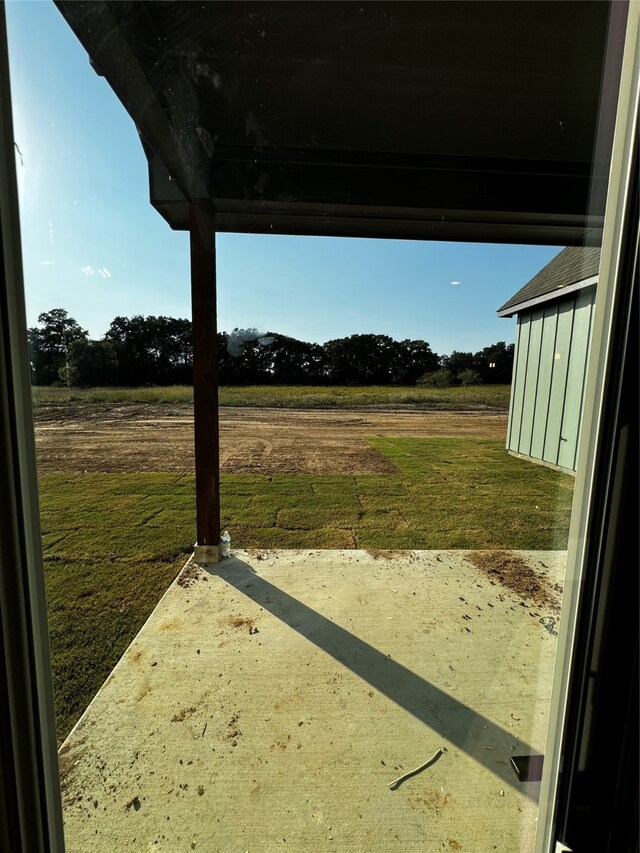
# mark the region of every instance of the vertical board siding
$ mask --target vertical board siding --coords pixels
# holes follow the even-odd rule
[[[558,308],[557,304],[547,308],[543,315],[542,334],[536,391],[533,412],[532,431],[530,455],[537,459],[544,459],[544,453],[545,435],[549,411],[556,338]]]
[[[549,405],[542,458],[546,461],[554,464],[558,464],[561,430],[567,390],[567,378],[576,304],[576,299],[558,305],[558,313],[555,348],[553,355],[553,371],[549,401]]]
[[[595,286],[582,289],[572,298],[517,317],[517,334],[507,439],[507,448],[512,451],[571,470],[575,469],[592,319],[592,313],[596,290]]]
[[[535,416],[535,404],[541,353],[544,319],[544,310],[538,310],[531,313],[528,355],[525,376],[525,383],[521,425],[517,451],[526,455],[531,455],[531,445],[533,430],[533,424]]]
[[[527,316],[517,317],[517,336],[512,385],[507,448],[518,453],[518,446],[524,396],[526,368],[530,327],[530,318]]]
[[[595,288],[588,288],[580,292],[577,298],[567,383],[567,390],[562,422],[560,447],[557,464],[575,470],[580,422],[582,410],[587,363],[590,341],[592,313],[595,297]]]

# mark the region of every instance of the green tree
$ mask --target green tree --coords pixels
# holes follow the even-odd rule
[[[503,340],[484,348],[474,355],[475,369],[480,373],[483,382],[491,384],[511,384],[515,348],[514,344],[507,345]]]
[[[273,339],[266,352],[269,362],[269,371],[273,382],[277,384],[290,384],[311,385],[320,384],[326,381],[327,371],[326,357],[324,349],[321,345],[305,342],[275,333],[270,335]]]
[[[455,384],[455,378],[451,371],[446,368],[440,368],[436,371],[427,373],[418,379],[416,384],[419,386],[434,387],[448,387]]]
[[[344,338],[332,340],[324,344],[330,380],[338,384],[368,385],[375,384],[390,384],[398,374],[402,359],[402,346],[387,335],[357,334]]]
[[[66,373],[66,384],[73,387],[93,387],[117,385],[119,380],[118,361],[113,344],[107,341],[83,340],[76,340],[70,345]]]
[[[462,370],[457,378],[462,386],[468,386],[477,385],[482,383],[482,377],[478,371],[471,369]]]
[[[192,381],[192,355],[191,324],[189,320],[158,316],[147,316],[138,315],[131,317],[116,316],[111,323],[103,339],[112,345],[117,358],[121,383],[128,386],[147,385],[185,384]]]
[[[274,383],[274,369],[272,349],[274,337],[271,333],[264,333],[254,328],[236,329],[229,333],[223,332],[218,335],[218,371],[220,384],[235,384],[240,385],[265,384]]]
[[[423,340],[414,340],[406,339],[398,343],[399,355],[393,370],[392,380],[395,384],[406,385],[414,385],[420,377],[426,373],[437,370],[439,362],[439,356],[432,351],[430,345]]]
[[[39,326],[28,329],[33,384],[40,385],[50,385],[56,382],[65,380],[69,351],[74,341],[88,339],[88,333],[63,309],[58,308],[50,311],[41,313],[38,317]]]
[[[440,367],[450,372],[452,376],[452,384],[460,384],[460,375],[465,371],[475,369],[475,356],[470,352],[454,351],[448,356],[442,356],[440,359]]]

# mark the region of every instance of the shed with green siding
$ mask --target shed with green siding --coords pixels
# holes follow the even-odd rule
[[[517,331],[506,448],[513,454],[569,471],[575,471],[587,365],[590,346],[593,310],[597,286],[600,251],[597,247],[567,247],[497,311],[499,317],[517,317]]]

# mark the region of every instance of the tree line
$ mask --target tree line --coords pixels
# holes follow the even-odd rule
[[[510,383],[515,345],[498,342],[475,353],[454,351],[449,355],[437,355],[425,340],[395,340],[387,335],[357,334],[328,341],[324,344],[309,343],[273,332],[262,334],[255,329],[218,333],[219,381],[222,385],[294,384],[299,385],[445,385],[491,383],[495,384]],[[191,321],[161,316],[115,317],[101,340],[93,340],[63,308],[39,314],[38,325],[28,330],[33,385],[67,385],[73,387],[174,385],[192,383],[192,350]]]

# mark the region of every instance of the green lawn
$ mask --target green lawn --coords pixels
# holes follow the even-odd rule
[[[376,438],[370,443],[393,462],[398,473],[381,475],[225,475],[222,482],[222,521],[231,533],[233,547],[411,549],[553,549],[566,547],[573,483],[572,477],[508,456],[501,441],[473,439]],[[59,734],[64,737],[143,623],[193,547],[194,535],[194,477],[162,473],[126,474],[42,474],[40,481],[43,539]]]
[[[224,387],[220,388],[220,405],[291,408],[331,408],[373,406],[408,406],[433,409],[480,410],[508,410],[510,385],[482,385],[468,387],[432,388],[385,386],[352,387],[340,386],[258,386]],[[42,387],[33,387],[33,401],[36,409],[47,405],[86,404],[183,404],[192,402],[192,388],[187,386],[143,388],[103,388],[81,389]]]

